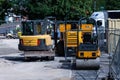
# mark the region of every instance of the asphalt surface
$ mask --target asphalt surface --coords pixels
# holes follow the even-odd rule
[[[64,58],[57,57],[56,56],[54,61],[46,61],[42,62],[38,61],[32,61],[28,62],[24,61],[24,59],[23,52],[22,52],[18,50],[18,46],[19,40],[17,39],[0,39],[0,72],[0,79],[5,80],[101,80],[107,76],[108,76],[109,68],[109,55],[106,53],[102,52],[102,54],[100,58],[100,69],[96,70],[72,70],[70,66],[70,64],[69,62],[66,68],[66,65],[63,65],[63,62],[59,62],[60,60],[64,60]]]
[[[18,46],[18,40],[16,39],[0,39],[0,55],[5,55],[10,54],[17,53],[21,52],[18,50],[17,44]]]
[[[17,39],[0,39],[0,80],[70,80],[71,78],[71,71],[70,69],[66,69],[62,68],[62,63],[59,63],[59,59],[61,58],[55,58],[55,60],[53,61],[45,61],[33,60],[27,61],[24,59],[23,52],[22,52],[18,50],[18,46],[19,40]]]
[[[107,78],[109,70],[109,58],[108,60],[109,55],[104,53],[103,51],[102,54],[100,58],[100,68],[97,70],[72,70],[72,74],[73,80],[102,80],[103,78]]]

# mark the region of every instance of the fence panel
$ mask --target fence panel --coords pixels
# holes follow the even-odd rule
[[[117,46],[113,55],[112,60],[110,66],[111,71],[115,79],[120,80],[120,38],[119,38]],[[120,36],[119,35],[119,37],[120,37]]]
[[[107,52],[110,53],[112,52],[113,54],[115,51],[115,49],[117,45],[120,33],[120,19],[108,19],[108,27],[106,31],[107,33],[106,37],[107,35],[107,45],[106,43],[107,47]]]
[[[108,53],[114,53],[117,45],[118,43],[119,38],[120,34],[120,30],[118,29],[112,29],[108,31],[108,38],[107,43],[108,49]]]

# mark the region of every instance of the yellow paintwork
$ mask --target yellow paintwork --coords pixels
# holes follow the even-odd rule
[[[22,34],[22,33],[20,30],[17,34],[19,38]]]
[[[24,40],[23,41],[24,46],[37,46],[37,40],[40,39],[45,39],[45,42],[46,46],[52,45],[52,43],[51,36],[47,35],[36,35],[32,36],[20,36],[20,39]]]
[[[80,29],[79,33],[78,31],[79,34],[77,35],[77,30],[71,30],[71,24],[66,24],[66,30],[67,28],[66,32],[66,36],[65,37],[65,33],[63,38],[65,42],[66,40],[67,42],[66,41],[65,44],[67,47],[71,47],[76,48],[77,46],[81,46],[77,44],[77,41],[80,43],[78,44],[83,43],[83,34],[87,32],[88,33],[92,34],[93,30],[93,26],[94,28],[93,24],[81,24]],[[78,58],[95,58],[100,57],[100,52],[99,47],[97,51],[78,51],[76,55]],[[60,24],[60,29],[59,27],[60,31],[60,32],[64,33],[65,31],[65,24]],[[92,56],[92,53],[96,53],[96,56]],[[80,53],[83,53],[84,55],[85,56],[80,56]]]
[[[67,39],[67,45],[65,46],[70,47],[77,47],[77,29],[76,31],[74,30],[75,31],[71,30],[71,24],[66,24],[66,30],[67,28],[66,32],[67,30],[66,35],[66,39],[64,35],[64,40]],[[83,41],[82,35],[86,32],[92,32],[93,30],[93,25],[91,24],[82,24],[80,29],[82,30],[80,31],[79,32],[79,37],[78,38],[79,44],[84,42]],[[60,27],[59,28],[60,32],[65,32],[65,24],[61,24],[59,25]],[[65,43],[66,45],[66,42]]]
[[[97,51],[79,51],[77,54],[78,57],[81,58],[95,58],[100,57],[100,52],[99,47]],[[79,38],[80,42],[79,40],[79,44],[84,42],[81,41],[83,41],[82,38],[82,35],[87,32],[88,34],[88,32],[92,33],[93,29],[93,25],[91,24],[83,24],[81,25],[81,29],[82,31],[80,35],[79,33]],[[92,56],[92,53],[96,53],[96,56]],[[84,55],[85,56],[80,56],[80,53],[83,53]],[[81,38],[81,39],[80,39],[80,38]]]
[[[81,24],[81,28],[82,32],[92,32],[93,30],[93,25],[91,24]]]
[[[99,49],[96,51],[79,51],[77,55],[79,59],[80,58],[95,58],[100,57],[100,50]],[[84,56],[80,56],[80,53],[84,53]],[[96,56],[92,56],[92,53],[96,53]]]
[[[77,31],[68,31],[66,35],[67,35],[67,47],[77,47]],[[78,36],[79,41],[78,39],[79,43],[83,43],[82,36],[82,32],[79,32],[79,38]]]
[[[59,28],[60,32],[65,32],[65,24],[61,24],[59,25],[60,27]],[[66,30],[70,30],[71,28],[71,24],[66,24]]]
[[[98,47],[97,56],[100,57],[101,53],[99,48]]]

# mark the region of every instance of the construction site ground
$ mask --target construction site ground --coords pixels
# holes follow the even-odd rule
[[[19,40],[17,39],[0,39],[0,80],[100,80],[104,77],[108,76],[109,68],[109,55],[106,53],[102,52],[102,54],[100,60],[100,69],[98,70],[75,70],[71,69],[70,62],[66,68],[63,62],[60,62],[60,60],[64,60],[66,58],[62,57],[55,57],[55,60],[53,61],[48,61],[44,60],[44,61],[37,60],[25,61],[24,59],[23,52],[22,52],[18,50],[18,46]]]

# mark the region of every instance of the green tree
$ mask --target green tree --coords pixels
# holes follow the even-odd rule
[[[92,0],[87,1],[89,0],[84,1],[86,0],[30,0],[29,3],[28,5],[27,3],[28,12],[28,16],[29,14],[30,19],[39,18],[44,18],[46,16],[55,16],[59,19],[64,19],[66,16],[67,14],[67,18],[70,19],[77,19],[81,16],[89,16],[85,13],[88,12],[89,14],[92,13],[92,7],[93,9],[92,5],[93,6]]]
[[[88,0],[90,1],[86,0],[87,1],[82,0],[61,0],[57,1],[57,6],[54,6],[54,10],[56,13],[57,14],[61,15],[58,17],[62,17],[60,16],[65,17],[67,13],[67,18],[70,19],[77,19],[81,16],[87,16],[86,12],[88,12],[90,14],[92,11],[92,4],[93,6],[92,0]]]
[[[28,9],[27,5],[29,4],[29,0],[11,0],[10,5],[11,3],[11,7],[14,9],[14,13],[18,15],[24,15],[28,14],[28,10],[26,9]]]
[[[81,16],[89,16],[93,11],[94,0],[1,0],[0,3],[1,6],[0,7],[1,9],[5,9],[5,11],[1,12],[3,13],[6,12],[7,8],[8,9],[12,7],[15,10],[13,10],[15,14],[28,15],[29,17],[29,19],[42,19],[46,17],[47,16],[54,16],[58,18],[56,19],[63,19],[61,20],[65,19],[66,16],[68,20],[69,19],[77,19]],[[99,3],[98,0],[96,0],[97,2],[96,6]],[[2,4],[6,4],[5,6]],[[100,1],[102,2],[104,0]]]
[[[8,10],[11,6],[11,3],[10,5],[9,0],[0,0],[0,18],[3,19],[4,19],[5,13],[6,11],[7,13],[7,8]]]
[[[104,10],[105,8],[105,6],[106,0],[93,0],[93,5],[94,11]]]
[[[0,0],[0,16],[4,11],[4,10],[2,6],[3,6],[3,2],[6,0]]]
[[[106,9],[109,10],[120,10],[120,0],[106,0]]]

